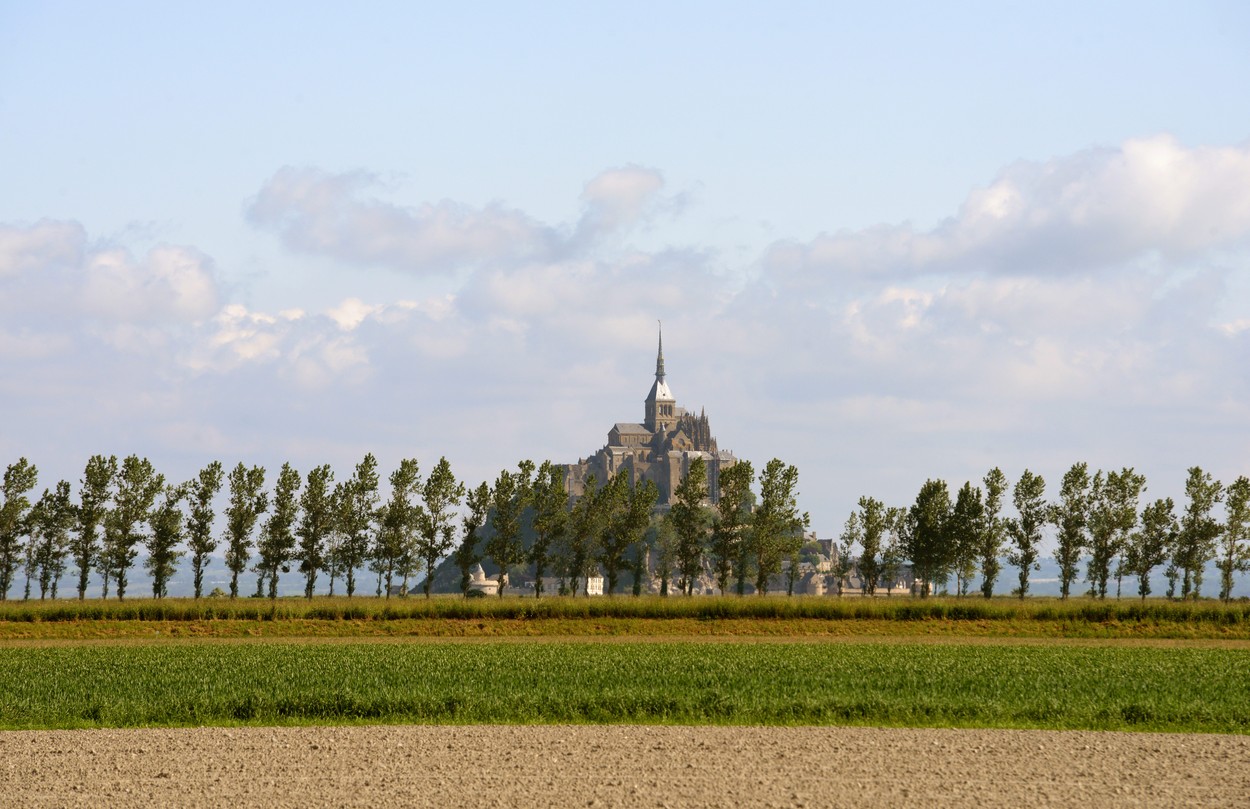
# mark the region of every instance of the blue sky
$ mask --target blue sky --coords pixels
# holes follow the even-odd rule
[[[413,454],[429,469],[441,454],[474,483],[525,457],[573,460],[600,447],[612,422],[640,417],[654,362],[654,321],[664,319],[670,382],[681,404],[706,407],[721,444],[760,464],[776,455],[799,466],[803,505],[821,536],[834,535],[861,493],[906,504],[928,476],[959,483],[999,464],[1013,480],[1027,466],[1056,484],[1072,461],[1145,470],[1152,496],[1180,496],[1186,468],[1198,463],[1226,481],[1250,471],[1250,266],[1250,13],[1244,3],[542,4],[33,3],[0,1],[0,412],[0,455],[37,461],[44,485],[76,477],[92,452],[141,453],[180,479],[210,460],[333,465],[343,474],[367,450],[389,468]]]

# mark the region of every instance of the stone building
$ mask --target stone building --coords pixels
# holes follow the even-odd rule
[[[566,466],[566,489],[574,498],[583,494],[591,475],[600,485],[619,474],[628,474],[632,483],[648,480],[654,481],[659,493],[657,506],[665,510],[671,503],[674,492],[686,474],[692,461],[703,457],[707,467],[710,499],[715,502],[719,492],[719,471],[732,465],[737,461],[731,452],[719,450],[705,413],[693,414],[679,406],[666,380],[661,335],[659,341],[654,382],[644,402],[644,418],[641,423],[618,422],[608,431],[607,444],[592,456]]]

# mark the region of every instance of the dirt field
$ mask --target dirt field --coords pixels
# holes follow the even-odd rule
[[[919,802],[987,806],[1243,806],[1250,802],[1250,737],[1076,732],[932,730],[857,728],[768,728],[585,726],[386,726],[378,727],[237,728],[0,732],[0,804],[11,806],[174,805],[300,807],[356,804],[375,806],[685,806],[708,805],[783,806],[897,806]]]

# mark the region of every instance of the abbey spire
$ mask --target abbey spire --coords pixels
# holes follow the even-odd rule
[[[663,356],[662,333],[662,324],[659,325],[659,339],[656,370],[656,381],[663,383],[665,376],[664,361]]]
[[[644,427],[653,433],[671,428],[677,421],[675,399],[665,380],[665,372],[662,348],[662,331],[661,329],[656,364],[655,381],[645,401],[645,412]]]

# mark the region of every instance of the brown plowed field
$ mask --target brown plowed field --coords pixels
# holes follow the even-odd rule
[[[415,806],[904,806],[1250,806],[1250,737],[1235,736],[1036,731],[826,728],[574,726],[379,726],[369,727],[233,728],[0,732],[0,804],[8,806]]]

